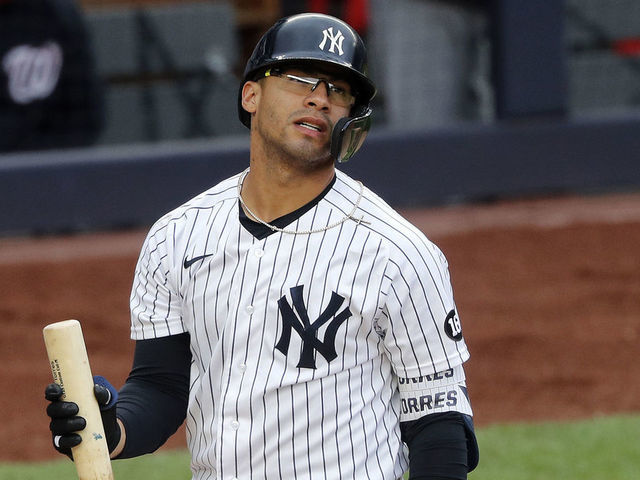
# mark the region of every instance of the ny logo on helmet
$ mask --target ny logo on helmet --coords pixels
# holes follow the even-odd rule
[[[328,39],[330,41],[329,52],[334,54],[337,47],[338,53],[341,57],[343,54],[342,44],[345,37],[339,29],[334,35],[333,28],[332,26],[327,29],[323,30],[323,39],[319,45],[320,49],[324,50]]]

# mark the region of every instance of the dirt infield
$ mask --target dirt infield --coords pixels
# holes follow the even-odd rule
[[[458,306],[472,357],[467,365],[468,381],[478,425],[518,420],[571,419],[617,412],[640,411],[640,364],[637,360],[640,329],[640,195],[612,195],[595,197],[539,199],[479,206],[466,206],[403,212],[440,246],[449,260]],[[0,447],[0,461],[58,458],[50,446],[43,388],[51,379],[41,331],[47,323],[73,318],[81,319],[94,373],[102,373],[119,387],[128,374],[133,346],[129,338],[128,299],[133,270],[145,231],[29,239],[0,239],[0,344],[1,380],[0,411],[4,414]],[[184,446],[182,431],[167,446]]]

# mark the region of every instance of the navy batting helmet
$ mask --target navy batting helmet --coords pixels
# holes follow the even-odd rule
[[[278,65],[316,63],[332,66],[336,71],[344,74],[347,81],[351,84],[356,100],[349,117],[341,119],[334,127],[331,149],[334,157],[341,162],[348,160],[360,147],[369,128],[371,111],[370,103],[376,93],[376,87],[368,76],[366,50],[363,41],[355,30],[342,20],[328,15],[311,13],[305,13],[281,19],[262,36],[247,63],[238,98],[238,109],[240,120],[245,126],[250,127],[251,116],[242,106],[241,97],[242,87],[246,81],[254,80],[267,69]]]

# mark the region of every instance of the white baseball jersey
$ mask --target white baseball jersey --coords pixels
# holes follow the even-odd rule
[[[224,181],[161,218],[150,230],[139,258],[131,297],[132,339],[148,339],[189,332],[193,357],[187,421],[187,442],[192,455],[193,479],[399,479],[409,464],[400,436],[399,421],[435,412],[455,410],[470,413],[467,402],[455,391],[437,393],[438,383],[451,375],[463,382],[462,363],[469,357],[456,312],[446,259],[435,245],[372,192],[338,170],[334,183],[315,204],[286,227],[298,231],[314,230],[335,223],[349,214],[363,192],[356,215],[337,226],[317,233],[295,235],[277,232],[259,240],[241,224],[238,197],[238,175]],[[400,394],[403,386],[422,382],[424,395],[408,400]]]

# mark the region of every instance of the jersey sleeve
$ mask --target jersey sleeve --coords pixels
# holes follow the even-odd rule
[[[182,320],[181,301],[177,286],[172,273],[174,269],[172,265],[174,258],[171,231],[171,224],[166,225],[159,221],[150,231],[144,243],[136,266],[130,300],[131,322],[131,339],[138,340],[163,337],[187,332]]]
[[[409,244],[394,248],[390,254],[385,274],[386,285],[383,289],[386,293],[386,299],[382,314],[384,321],[382,327],[385,332],[385,347],[397,375],[402,378],[416,378],[448,370],[461,364],[470,357],[462,333],[462,327],[454,301],[447,260],[438,247],[423,237],[419,238]]]

